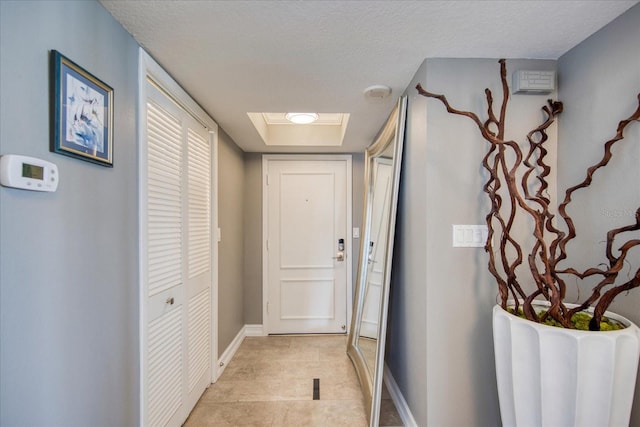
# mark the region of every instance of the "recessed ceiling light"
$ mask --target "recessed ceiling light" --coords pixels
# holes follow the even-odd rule
[[[295,124],[309,124],[315,122],[319,117],[317,113],[288,113],[284,116],[287,120]]]

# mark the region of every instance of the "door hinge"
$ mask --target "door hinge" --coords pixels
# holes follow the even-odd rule
[[[266,185],[269,186],[269,176],[267,173],[266,178]]]
[[[266,311],[268,315],[269,313],[269,302],[267,302],[266,307]]]

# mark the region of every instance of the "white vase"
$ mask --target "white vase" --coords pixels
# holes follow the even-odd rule
[[[604,315],[627,325],[625,329],[614,331],[583,331],[554,327],[540,324],[512,315],[496,305],[493,310],[493,331],[497,382],[502,422],[504,426],[518,426],[555,427],[576,426],[628,427],[640,354],[640,329],[626,318],[609,312]]]

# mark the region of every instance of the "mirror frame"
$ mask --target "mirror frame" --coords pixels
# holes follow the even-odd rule
[[[399,100],[373,143],[366,149],[365,160],[364,204],[358,270],[354,299],[354,304],[347,347],[347,353],[353,363],[361,385],[370,426],[377,426],[379,422],[382,387],[388,309],[397,206],[406,121],[407,97],[403,96]],[[373,187],[373,161],[387,150],[391,143],[396,144],[393,148],[392,183],[389,210],[384,271],[381,294],[380,308],[378,316],[378,332],[374,367],[369,368],[363,352],[358,343],[365,300],[368,264],[368,244],[371,234],[371,222]]]

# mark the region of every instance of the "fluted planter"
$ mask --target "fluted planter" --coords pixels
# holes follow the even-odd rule
[[[606,316],[619,321],[628,326],[622,330],[597,332],[566,329],[539,324],[513,315],[496,305],[493,311],[493,330],[497,381],[501,415],[503,425],[520,427],[535,426],[561,427],[570,426],[608,427],[629,425],[640,352],[640,331],[637,326],[624,317],[607,312]]]

